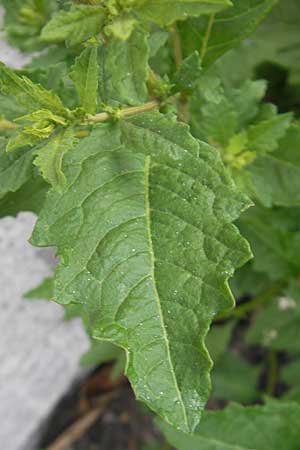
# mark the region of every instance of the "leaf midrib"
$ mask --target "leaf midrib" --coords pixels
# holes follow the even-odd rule
[[[158,311],[165,343],[166,345],[168,359],[169,365],[174,382],[174,384],[181,406],[183,416],[186,427],[189,429],[189,426],[185,408],[181,393],[178,385],[175,372],[171,358],[170,347],[168,337],[166,331],[160,299],[156,284],[155,277],[155,260],[152,237],[151,228],[151,222],[149,182],[150,172],[151,157],[146,155],[145,162],[145,205],[146,223],[149,245],[151,275],[155,297],[157,302]]]

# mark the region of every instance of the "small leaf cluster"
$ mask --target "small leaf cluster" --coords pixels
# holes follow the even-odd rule
[[[299,423],[300,237],[300,147],[299,100],[297,96],[300,9],[297,0],[159,0],[86,0],[51,2],[28,0],[0,1],[5,9],[5,31],[10,42],[26,51],[43,50],[21,71],[0,64],[0,216],[15,215],[22,211],[33,211],[38,217],[31,239],[33,245],[55,247],[59,261],[52,277],[26,295],[30,298],[44,298],[64,305],[67,320],[80,316],[91,341],[91,350],[81,358],[83,364],[93,365],[115,360],[113,377],[125,371],[137,398],[159,417],[158,423],[171,445],[179,450],[232,448],[268,450],[296,450],[299,440]],[[283,102],[272,74],[284,72],[283,92],[289,93]],[[262,73],[272,75],[263,80]],[[265,63],[273,69],[266,72]]]

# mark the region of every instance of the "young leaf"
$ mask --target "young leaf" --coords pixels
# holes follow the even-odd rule
[[[174,75],[172,79],[173,88],[171,93],[182,92],[191,92],[197,83],[202,71],[200,58],[199,54],[196,50],[188,58],[184,59],[178,71]]]
[[[156,22],[162,27],[173,23],[178,20],[185,20],[190,16],[194,17],[203,14],[212,14],[218,12],[223,9],[232,6],[232,2],[229,0],[146,0],[142,2],[141,6],[136,6],[135,8],[141,17]]]
[[[43,28],[41,36],[42,40],[49,42],[54,42],[66,40],[69,46],[79,44],[100,33],[102,26],[103,28],[105,17],[105,9],[101,6],[75,5],[68,11],[62,10],[52,18],[44,28]]]
[[[114,106],[122,104],[135,105],[142,103],[147,99],[147,90],[146,83],[148,76],[148,62],[149,52],[148,48],[147,37],[144,33],[138,32],[134,32],[127,42],[114,39],[105,46],[100,48],[100,75],[99,84],[100,98],[102,102]]]
[[[197,49],[200,53],[203,66],[209,66],[217,59],[244,39],[253,32],[259,23],[261,22],[278,0],[234,0],[234,5],[217,15],[203,16],[197,19],[191,19],[187,22],[183,22],[179,27],[182,38],[184,53],[188,55]]]
[[[253,450],[294,450],[298,447],[300,436],[300,430],[298,425],[300,418],[300,405],[292,402],[282,402],[273,400],[262,406],[256,406],[246,407],[236,404],[231,404],[222,411],[206,412],[197,433],[193,436],[188,436],[178,432],[162,423],[160,425],[169,442],[179,450]]]
[[[26,109],[26,111],[33,112],[41,109],[48,110],[62,117],[68,117],[68,111],[64,106],[58,96],[54,93],[45,89],[40,84],[35,84],[28,78],[24,76],[19,76],[11,69],[6,66],[2,63],[0,63],[0,90],[7,95],[12,95],[18,104]]]
[[[108,340],[127,350],[127,373],[138,398],[171,423],[186,432],[191,432],[199,422],[200,414],[208,395],[211,362],[203,342],[210,323],[216,313],[234,305],[227,281],[235,268],[251,257],[248,245],[241,237],[232,222],[248,204],[248,200],[237,191],[215,151],[193,139],[185,127],[158,114],[143,114],[120,125],[100,125],[70,153],[66,154],[65,173],[68,185],[62,194],[51,192],[34,230],[32,240],[35,245],[55,245],[61,258],[55,277],[55,298],[62,303],[80,302],[90,315],[93,334],[96,338]]]
[[[66,181],[65,176],[62,169],[63,159],[66,153],[72,149],[76,144],[76,139],[74,135],[74,131],[72,128],[68,128],[59,132],[54,136],[50,138],[46,145],[42,145],[33,152],[36,157],[34,160],[34,164],[38,167],[44,179],[51,184],[54,189],[60,191],[65,187]]]
[[[86,48],[76,60],[71,72],[70,76],[75,83],[79,96],[81,104],[87,113],[95,114],[97,106],[98,76],[99,78],[98,53],[98,48],[95,46]]]
[[[248,145],[250,149],[260,154],[271,152],[277,149],[279,140],[284,136],[287,130],[291,124],[293,117],[293,113],[287,113],[278,115],[266,120],[261,121],[260,123],[256,124],[250,126],[247,132],[248,141]]]

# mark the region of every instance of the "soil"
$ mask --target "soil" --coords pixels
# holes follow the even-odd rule
[[[64,450],[154,450],[164,448],[164,440],[159,431],[154,424],[152,416],[146,408],[135,400],[134,395],[128,383],[123,377],[112,383],[109,378],[107,367],[101,367],[80,383],[73,386],[71,390],[59,403],[48,420],[37,448],[47,449],[64,433],[70,434],[70,428],[74,423],[88,414],[102,401],[107,401],[102,413],[93,425],[83,433],[79,439],[71,445],[64,447]]]

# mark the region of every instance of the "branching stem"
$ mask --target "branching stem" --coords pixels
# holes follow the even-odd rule
[[[183,60],[183,54],[181,44],[180,36],[177,28],[175,23],[171,29],[172,37],[173,41],[174,57],[176,69],[179,70]],[[178,119],[183,122],[188,122],[188,117],[189,113],[188,108],[188,97],[183,91],[180,95],[178,105]]]
[[[276,386],[277,379],[278,363],[277,355],[275,351],[274,350],[270,350],[268,357],[268,375],[267,380],[266,391],[267,395],[272,396],[274,395],[274,391]]]
[[[160,104],[157,100],[152,101],[141,105],[122,109],[118,111],[118,118],[123,118],[125,117],[134,115],[151,111],[159,108]],[[113,116],[114,115],[108,112],[102,112],[92,116],[88,116],[87,121],[90,123],[97,123],[104,122],[112,118]]]
[[[215,17],[215,14],[211,14],[209,17],[206,32],[202,42],[202,45],[200,53],[201,61],[203,63],[207,50],[210,37],[214,21]]]

